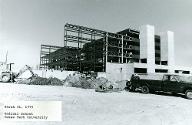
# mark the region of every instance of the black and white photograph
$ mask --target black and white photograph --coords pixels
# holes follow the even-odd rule
[[[192,0],[0,0],[0,125],[192,125],[192,31]]]

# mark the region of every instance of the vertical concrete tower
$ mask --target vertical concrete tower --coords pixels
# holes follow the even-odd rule
[[[154,39],[155,35],[155,31],[154,26],[149,25],[145,25],[140,28],[140,59],[143,60],[141,59],[146,59],[147,61],[147,73],[155,73],[155,37]]]
[[[170,31],[168,31],[161,34],[161,62],[167,62],[167,64],[169,68],[169,73],[174,73],[175,58],[174,53],[174,32]]]

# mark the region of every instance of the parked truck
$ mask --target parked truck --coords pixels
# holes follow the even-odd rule
[[[127,83],[127,87],[129,91],[134,91],[137,89],[141,91],[142,93],[146,94],[150,92],[154,92],[158,91],[167,92],[178,93],[185,94],[185,97],[188,99],[192,99],[192,76],[183,76],[172,74],[164,74],[161,79],[150,78],[150,77],[146,75],[144,76],[136,74],[134,74],[133,76],[132,74],[131,80]]]

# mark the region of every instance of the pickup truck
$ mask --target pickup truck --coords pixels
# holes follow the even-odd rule
[[[133,74],[129,82],[127,83],[127,87],[129,91],[135,91],[137,89],[141,90],[142,93],[146,94],[150,92],[160,91],[164,92],[181,93],[186,95],[184,96],[188,99],[192,99],[192,77],[183,76],[172,74],[165,74],[163,75],[161,81],[160,79],[156,80],[158,79],[141,78],[143,77],[136,74]]]

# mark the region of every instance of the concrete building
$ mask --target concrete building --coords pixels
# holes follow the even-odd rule
[[[130,78],[133,73],[172,73],[191,74],[192,70],[189,67],[175,66],[174,43],[174,34],[172,31],[168,31],[158,34],[160,35],[155,34],[155,30],[154,26],[149,25],[141,26],[140,31],[128,28],[122,31],[116,33],[112,33],[104,31],[86,27],[75,25],[70,24],[66,24],[64,28],[64,47],[57,47],[53,53],[50,49],[54,46],[46,47],[49,52],[41,51],[41,66],[45,68],[51,69],[77,71],[83,72],[86,71],[94,71],[100,74],[104,74],[111,80],[125,80]],[[45,49],[45,45],[41,46]]]
[[[133,73],[161,73],[170,73],[191,74],[192,72],[192,68],[181,66],[176,66],[175,64],[174,43],[174,34],[172,31],[168,31],[164,32],[159,35],[155,35],[155,30],[154,26],[149,25],[145,25],[140,28],[140,37],[139,35],[140,41],[140,57],[139,62],[135,62],[127,64],[117,64],[107,63],[106,68],[106,72],[109,78],[113,80],[117,80],[121,79],[121,80],[129,78]]]

